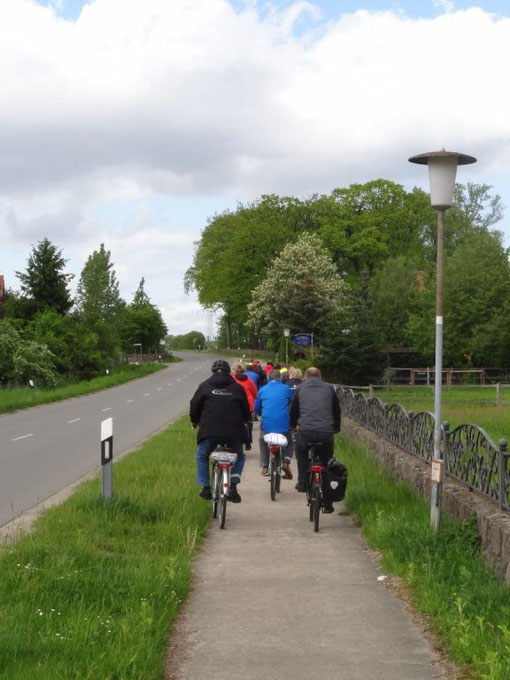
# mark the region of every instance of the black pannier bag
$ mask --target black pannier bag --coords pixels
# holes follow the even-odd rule
[[[339,460],[331,457],[323,474],[323,483],[325,499],[331,502],[338,502],[344,499],[346,490],[348,472],[346,466],[342,464]]]

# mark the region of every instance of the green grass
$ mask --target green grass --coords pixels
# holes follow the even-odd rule
[[[473,423],[485,429],[497,445],[500,438],[505,438],[510,442],[510,387],[502,389],[502,405],[496,405],[496,386],[485,386],[477,388],[455,386],[450,388],[443,386],[442,395],[442,421],[449,420],[452,430],[455,426],[465,423]],[[387,404],[397,402],[407,409],[415,413],[426,410],[434,412],[434,397],[431,387],[400,388],[396,387],[388,389],[375,389],[374,394]]]
[[[17,388],[12,388],[0,390],[0,413],[10,412],[29,407],[85,395],[122,384],[129,381],[148,375],[165,368],[166,364],[145,363],[138,366],[125,364],[112,368],[109,375],[102,375],[91,380],[65,384],[54,388],[37,388],[32,391],[29,387]],[[175,357],[173,361],[181,361]]]
[[[195,434],[190,430],[188,420],[182,419],[114,466],[114,500],[110,503],[101,501],[99,480],[84,484],[67,502],[43,514],[32,533],[0,551],[0,676],[3,680],[141,680],[162,680],[167,640],[174,620],[191,582],[190,560],[196,546],[205,534],[210,505],[199,498],[194,480]]]
[[[429,625],[443,643],[451,659],[466,670],[466,677],[482,680],[507,680],[510,676],[510,594],[508,588],[494,577],[485,564],[479,549],[479,539],[474,518],[463,521],[446,517],[438,534],[432,532],[429,525],[429,503],[422,499],[407,484],[395,484],[377,465],[363,447],[344,437],[339,437],[338,454],[349,469],[349,481],[346,502],[347,510],[357,518],[370,546],[382,554],[381,568],[387,572],[401,577],[408,585],[414,605],[427,618]]]

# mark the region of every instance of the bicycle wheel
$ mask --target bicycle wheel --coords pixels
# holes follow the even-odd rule
[[[276,489],[277,481],[276,461],[272,460],[270,465],[271,469],[270,476],[270,496],[272,501],[275,501],[276,497],[277,487]]]
[[[220,471],[217,465],[213,465],[213,476],[212,474],[213,481],[212,490],[213,496],[212,503],[213,511],[212,509],[213,518],[217,518],[219,500],[220,494],[220,488],[221,478]]]
[[[282,459],[281,452],[279,452],[278,456],[275,462],[276,472],[275,489],[276,493],[280,493],[281,489],[281,483],[282,463]]]
[[[224,468],[220,477],[220,485],[219,508],[219,512],[218,517],[219,521],[220,529],[224,529],[225,525],[226,518],[227,504],[227,496],[230,484],[230,476],[228,468]]]
[[[315,533],[319,531],[320,512],[321,506],[321,497],[320,488],[318,485],[314,485],[312,500],[313,515],[314,529]]]
[[[308,486],[306,494],[308,506],[309,506],[309,518],[310,522],[312,522],[314,518],[313,504],[312,501],[313,481],[311,477],[308,481]]]
[[[226,518],[227,498],[226,494],[222,494],[219,501],[219,514],[218,516],[220,529],[224,529],[225,525]]]

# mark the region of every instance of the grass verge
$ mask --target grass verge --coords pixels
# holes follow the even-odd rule
[[[474,388],[459,386],[443,387],[442,394],[442,421],[449,420],[452,429],[458,425],[465,423],[473,423],[485,429],[497,445],[500,438],[510,439],[510,387],[502,388],[502,405],[496,405],[496,386],[485,386]],[[374,394],[387,404],[398,402],[406,409],[417,413],[424,410],[434,412],[434,396],[431,388],[424,387],[402,388],[396,387],[388,389],[376,389]]]
[[[395,484],[386,472],[380,469],[363,447],[342,436],[339,440],[339,456],[349,468],[349,481],[346,503],[347,510],[356,517],[370,546],[382,554],[381,568],[401,578],[408,584],[414,606],[427,617],[429,625],[443,643],[451,659],[466,671],[465,677],[483,680],[507,680],[510,676],[510,594],[508,588],[494,577],[486,566],[479,550],[479,539],[474,518],[463,521],[447,517],[437,535],[432,532],[429,525],[429,504],[406,484]]]
[[[101,500],[99,479],[83,484],[69,500],[44,514],[38,521],[33,531],[0,551],[0,676],[3,680],[53,680],[60,677],[69,680],[158,680],[162,679],[166,645],[172,624],[190,585],[190,560],[196,545],[205,534],[210,505],[198,497],[194,480],[195,434],[190,430],[188,420],[183,418],[114,466],[114,500],[108,504]]]
[[[145,363],[138,366],[132,365],[121,365],[111,369],[110,375],[103,375],[87,381],[66,384],[53,388],[37,388],[33,391],[29,388],[16,388],[0,390],[0,413],[10,412],[29,407],[85,395],[122,384],[138,378],[146,376],[165,368],[167,364]]]

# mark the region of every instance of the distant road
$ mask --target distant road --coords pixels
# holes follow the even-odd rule
[[[198,384],[210,375],[210,368],[215,356],[191,353],[178,353],[184,360],[147,377],[90,395],[0,416],[0,527],[98,467],[100,463],[100,422],[112,416],[114,433],[114,457],[138,444],[187,409],[191,398]]]

